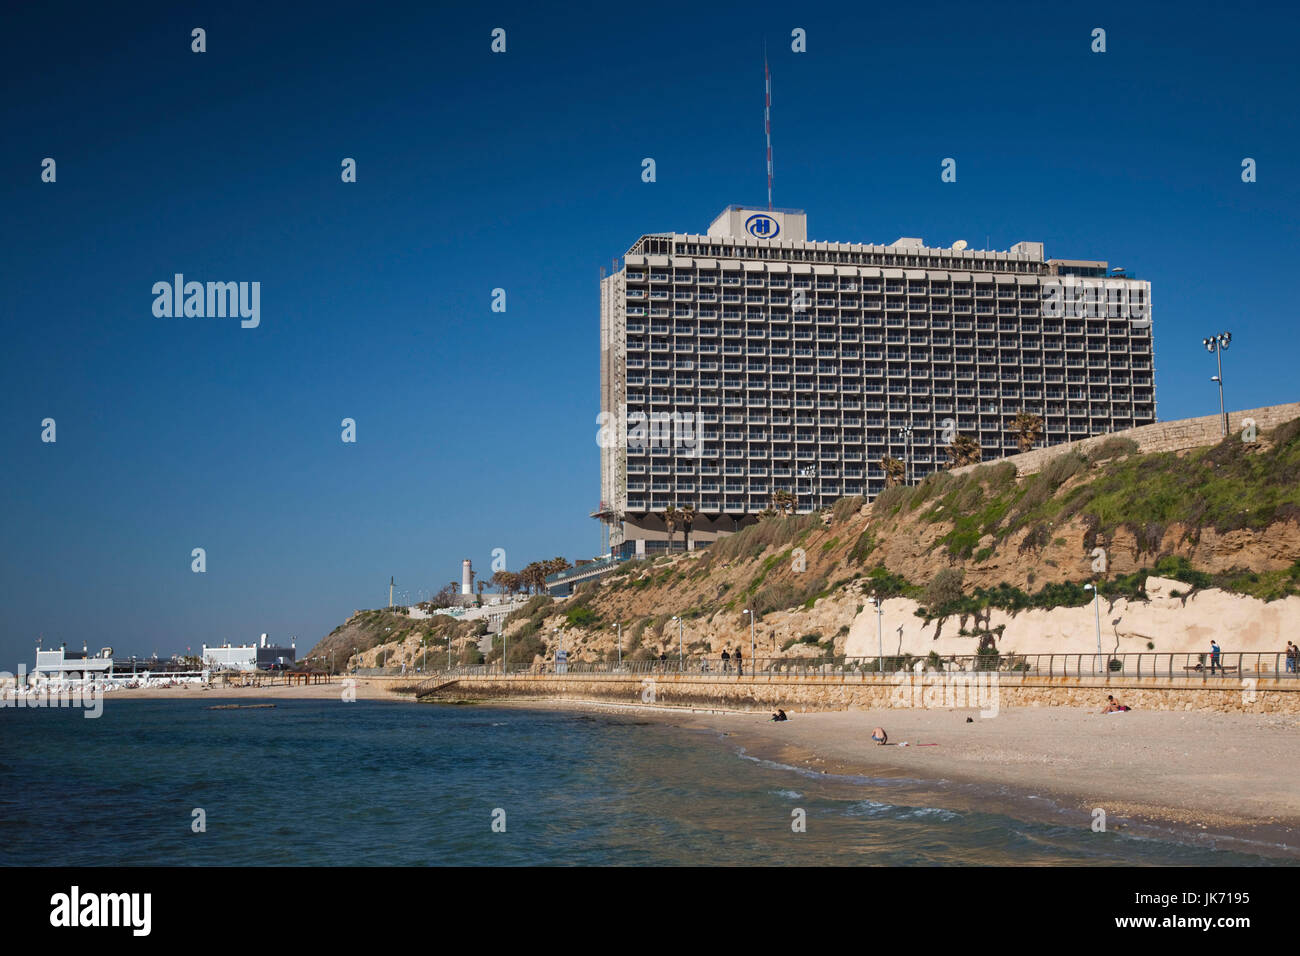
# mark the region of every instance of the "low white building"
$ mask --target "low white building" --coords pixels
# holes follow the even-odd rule
[[[53,650],[43,650],[38,647],[36,654],[36,663],[33,676],[37,681],[43,680],[64,681],[102,677],[112,674],[113,667],[112,648],[103,648],[93,657],[84,649],[80,652],[69,652],[63,647]]]
[[[296,642],[291,642],[290,647],[281,647],[268,643],[268,634],[262,633],[258,644],[240,645],[227,644],[213,647],[202,645],[201,654],[204,665],[215,670],[231,670],[250,671],[268,667],[273,664],[283,664],[292,665],[296,659]]]

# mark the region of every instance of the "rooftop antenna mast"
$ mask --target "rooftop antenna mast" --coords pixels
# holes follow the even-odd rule
[[[772,198],[773,169],[770,120],[771,92],[770,74],[768,63],[765,42],[764,44],[765,101],[764,119],[766,142],[767,183],[768,201],[768,209],[770,213],[773,209]]]

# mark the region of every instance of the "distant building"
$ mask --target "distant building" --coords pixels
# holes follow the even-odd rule
[[[268,644],[267,639],[268,635],[263,633],[258,644],[242,645],[202,646],[201,653],[203,664],[215,670],[230,670],[251,671],[259,669],[268,669],[271,665],[279,663],[291,666],[296,662],[296,641],[287,647]]]
[[[46,651],[38,646],[36,653],[36,665],[31,674],[32,680],[38,683],[43,681],[64,682],[83,680],[125,680],[144,674],[160,677],[170,675],[193,674],[186,661],[178,657],[169,659],[128,657],[115,659],[112,647],[105,647],[93,655],[83,647],[82,651],[68,651],[65,647]]]
[[[112,656],[112,648],[104,648],[92,657],[84,648],[81,652],[67,650],[62,647],[56,650],[43,650],[38,648],[36,654],[36,665],[32,676],[39,680],[46,679],[58,681],[92,677],[111,676],[114,664]]]

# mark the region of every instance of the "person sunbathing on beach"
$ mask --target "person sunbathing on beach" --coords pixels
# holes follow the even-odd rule
[[[788,718],[783,709],[778,709],[778,711],[773,714],[771,720],[774,721],[786,721]]]
[[[888,739],[886,731],[880,727],[875,727],[872,732],[871,739],[879,745],[886,745]]]
[[[1111,695],[1107,695],[1107,703],[1101,713],[1106,714],[1118,712],[1124,712],[1130,709],[1128,706],[1122,705]]]

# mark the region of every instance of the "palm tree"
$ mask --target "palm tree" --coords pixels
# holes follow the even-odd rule
[[[1019,451],[1023,453],[1032,449],[1042,435],[1043,429],[1043,419],[1038,415],[1030,413],[1022,409],[1017,415],[1010,428],[1010,432],[1016,436]]]
[[[953,468],[978,463],[982,456],[982,449],[979,443],[972,437],[959,432],[946,449],[949,459],[946,467]]]
[[[902,461],[891,456],[886,456],[880,463],[885,475],[885,488],[894,487],[903,484],[905,475],[905,467]]]
[[[684,533],[684,548],[689,551],[689,539],[693,526],[696,515],[695,509],[693,504],[688,504],[681,510],[681,517]]]
[[[540,593],[545,584],[545,571],[541,563],[533,561],[522,569],[520,576],[525,587],[534,594]]]
[[[674,505],[669,505],[664,514],[664,520],[666,525],[668,536],[668,550],[671,551],[673,543],[675,531],[679,518],[679,513]]]

